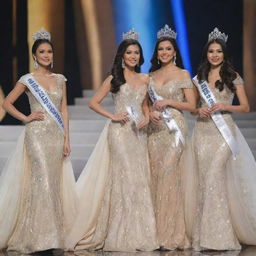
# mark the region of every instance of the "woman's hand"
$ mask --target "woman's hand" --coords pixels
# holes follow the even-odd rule
[[[170,100],[158,100],[160,101],[156,101],[153,105],[153,106],[156,110],[161,111],[167,106],[170,105]]]
[[[29,116],[28,115],[24,122],[27,123],[31,122],[32,121],[43,121],[44,119],[44,113],[40,111],[34,111],[36,112],[32,112]]]
[[[211,112],[212,113],[210,108],[203,107],[205,108],[200,108],[198,109],[198,113],[201,118],[209,118],[211,116]]]
[[[112,115],[111,119],[116,122],[120,122],[124,124],[130,120],[129,116],[127,112],[124,112],[120,113]]]
[[[139,122],[137,126],[138,129],[142,129],[143,128],[147,125],[148,125],[149,121],[149,117],[143,117]]]
[[[221,103],[217,103],[213,105],[212,104],[211,110],[212,112],[221,111],[227,111],[227,107],[228,105],[224,103],[220,102]]]
[[[156,111],[153,111],[149,113],[149,117],[151,122],[157,125],[159,125],[160,121],[161,123],[162,117],[162,116],[160,112]]]
[[[65,140],[64,143],[63,155],[64,157],[68,157],[70,154],[71,150],[69,141]]]

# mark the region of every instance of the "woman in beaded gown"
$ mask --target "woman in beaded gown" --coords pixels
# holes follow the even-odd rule
[[[0,180],[0,248],[15,251],[22,253],[30,253],[43,250],[64,248],[64,233],[68,228],[71,223],[75,208],[72,207],[72,202],[75,202],[75,182],[70,162],[67,158],[70,152],[67,107],[66,98],[66,88],[64,75],[59,74],[55,74],[50,71],[50,67],[53,59],[53,49],[50,41],[50,36],[48,32],[42,30],[35,34],[36,38],[32,50],[36,71],[32,74],[27,74],[21,77],[13,89],[4,101],[3,106],[11,115],[25,123],[25,128],[19,139],[15,152],[9,160],[1,173]],[[29,87],[28,82],[33,80],[43,88],[46,96],[61,113],[63,120],[64,129],[62,131],[53,118],[38,100]],[[26,116],[16,109],[13,104],[16,100],[24,91],[27,94],[31,110],[31,114]]]
[[[183,111],[193,111],[195,108],[195,98],[193,90],[193,85],[189,74],[183,67],[181,56],[175,40],[177,34],[166,25],[163,29],[158,32],[158,38],[151,61],[152,65],[150,69],[150,81],[149,85],[162,99],[153,103],[150,114],[151,122],[148,131],[148,143],[152,184],[152,193],[157,226],[157,231],[160,248],[170,250],[187,248],[189,245],[186,235],[181,178],[181,165],[187,131],[187,127]],[[171,130],[166,124],[161,111],[164,109],[168,110],[175,121],[181,133],[181,139],[175,130]]]
[[[107,123],[89,160],[77,182],[77,193],[79,197],[79,209],[75,224],[68,238],[69,250],[97,250],[101,249],[105,251],[151,251],[158,248],[156,233],[155,220],[150,189],[150,177],[147,147],[147,135],[145,127],[149,121],[146,97],[147,92],[148,76],[139,73],[140,67],[144,61],[141,47],[138,41],[128,37],[122,41],[117,51],[111,74],[104,82],[102,86],[92,99],[89,105],[93,110],[110,119]],[[109,92],[112,92],[116,112],[113,114],[103,108],[100,103]],[[124,37],[133,35],[133,29]]]
[[[194,154],[194,174],[186,176],[189,177],[198,177],[194,183],[192,178],[187,181],[187,188],[186,203],[190,204],[189,214],[187,214],[188,225],[193,243],[193,248],[198,251],[210,249],[215,250],[240,250],[241,246],[240,243],[247,244],[256,244],[256,191],[255,187],[256,177],[256,165],[255,160],[248,146],[232,118],[230,113],[243,113],[249,111],[248,101],[245,92],[243,80],[233,69],[227,57],[226,48],[226,44],[227,36],[216,28],[209,36],[209,40],[203,51],[202,60],[199,68],[197,77],[194,79],[198,97],[198,107],[196,111],[198,115],[193,134],[192,143],[192,154]],[[208,106],[203,96],[200,85],[205,81],[208,83],[208,87],[215,98],[215,104]],[[219,126],[217,126],[214,119],[218,113],[223,118],[223,122],[219,125],[221,121],[217,122]],[[240,104],[236,106],[232,106],[232,102],[235,94],[237,95]],[[223,134],[229,134],[227,130],[230,130],[230,135],[226,137],[220,132],[222,127],[226,127]],[[191,184],[195,184],[193,190],[191,190]],[[189,171],[193,170],[191,163]],[[235,152],[239,150],[238,154]]]

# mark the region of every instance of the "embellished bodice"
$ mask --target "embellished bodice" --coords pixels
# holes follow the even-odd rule
[[[227,104],[231,106],[234,98],[234,93],[226,86],[225,85],[222,91],[215,87],[209,86],[210,89],[216,99],[217,102],[222,102]],[[244,83],[242,78],[239,75],[233,82],[235,86],[240,84],[240,85]],[[199,102],[199,107],[208,107],[208,106],[202,97],[200,97]]]
[[[139,115],[143,115],[142,110],[142,105],[146,95],[147,91],[147,85],[133,86],[126,83],[121,86],[119,91],[115,94],[112,94],[114,102],[115,108],[115,113],[127,112],[126,107],[128,106],[132,106],[135,108]]]
[[[156,93],[164,99],[169,99],[177,101],[185,101],[185,95],[183,89],[191,89],[193,88],[193,84],[191,80],[192,79],[177,80],[173,80],[168,82],[162,86],[161,87],[157,86],[156,82],[155,81],[151,76],[149,85],[152,86]],[[167,107],[172,116],[175,120],[182,131],[184,134],[186,129],[185,120],[183,114],[180,110],[171,107]],[[168,129],[163,120],[161,124],[155,125],[155,124],[151,122],[149,126],[149,134],[164,131]]]
[[[46,129],[50,129],[50,127],[56,127],[58,132],[60,131],[58,127],[57,126],[55,121],[39,102],[35,97],[30,91],[28,88],[26,91],[29,100],[30,108],[31,112],[38,111],[40,111],[44,113],[44,120],[40,121],[34,121],[26,124],[27,130],[28,128],[33,129],[39,127]],[[52,102],[59,111],[60,109],[62,100],[63,90],[63,86],[66,79],[63,75],[59,74],[53,74],[56,78],[56,86],[53,91],[50,91],[46,89],[41,86],[47,94],[47,95]],[[27,75],[25,75],[20,78],[18,82],[22,83],[22,84],[26,85],[26,81]],[[32,78],[36,81],[34,77]]]
[[[48,96],[51,100],[57,109],[58,108],[60,111],[60,105],[62,100],[62,96],[63,84],[66,80],[64,76],[60,74],[54,74],[54,75],[56,78],[56,88],[52,91],[46,90],[48,89],[43,88],[46,92]],[[26,93],[28,97],[31,110],[31,112],[35,111],[39,111],[46,112],[42,106],[34,96],[28,89],[26,92]],[[22,76],[19,81],[20,82],[24,84],[24,77],[26,76]]]
[[[173,80],[168,82],[162,86],[160,87],[158,86],[152,77],[150,77],[150,86],[152,86],[157,94],[165,99],[170,99],[179,101],[183,101],[185,100],[185,96],[183,90],[184,89],[189,89],[193,88],[193,85],[191,79],[177,80]]]

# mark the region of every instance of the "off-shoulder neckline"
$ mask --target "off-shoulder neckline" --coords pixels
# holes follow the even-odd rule
[[[159,84],[158,84],[153,76],[150,76],[151,80],[153,81],[156,86],[157,89],[161,89],[166,87],[168,85],[172,83],[179,82],[190,81],[192,80],[188,78],[184,79],[176,79],[170,80],[164,83],[163,85],[159,86]]]

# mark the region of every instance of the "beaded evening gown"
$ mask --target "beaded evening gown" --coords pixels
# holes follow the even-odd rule
[[[25,253],[29,253],[54,248],[64,248],[64,232],[67,227],[66,224],[72,219],[64,219],[71,217],[64,216],[65,211],[64,206],[66,200],[71,200],[76,199],[69,193],[74,188],[75,182],[71,165],[67,159],[63,162],[63,153],[64,137],[62,132],[53,119],[44,109],[28,89],[27,93],[29,100],[31,111],[42,111],[44,114],[44,121],[33,121],[25,125],[25,129],[19,139],[16,150],[10,159],[2,173],[0,179],[1,188],[0,189],[0,247]],[[64,76],[55,74],[57,83],[56,90],[51,92],[47,91],[48,96],[59,110],[61,104],[63,84],[65,80]],[[70,201],[69,206],[68,215],[73,212],[72,202]],[[23,75],[19,82],[25,84]]]
[[[158,239],[160,246],[167,249],[185,248],[189,246],[185,230],[185,225],[181,177],[182,176],[180,163],[184,147],[180,141],[176,147],[175,138],[175,133],[170,131],[166,124],[162,120],[161,124],[157,125],[150,123],[148,131],[148,142],[150,165],[151,169],[152,189],[153,200],[156,218]],[[170,99],[180,101],[184,101],[184,88],[194,88],[191,79],[181,80],[177,80],[171,81],[159,88],[152,77],[150,77],[150,84],[158,95],[165,99]],[[168,107],[168,108],[180,129],[184,138],[186,138],[187,128],[186,122],[183,113],[176,109]]]
[[[189,192],[188,201],[193,201],[193,197],[197,197],[196,205],[194,209],[194,223],[192,228],[190,227],[192,231],[193,248],[196,250],[212,249],[217,250],[238,250],[241,248],[240,243],[251,244],[256,244],[256,196],[255,192],[256,168],[256,164],[252,154],[248,146],[229,113],[225,112],[222,115],[238,143],[240,152],[236,160],[233,159],[230,149],[211,118],[198,118],[195,125],[192,141],[192,154],[194,154],[195,174],[197,178],[195,188],[196,194]],[[210,87],[213,94],[218,102],[223,102],[227,104],[232,104],[234,94],[225,86],[222,92],[217,88]],[[239,77],[233,81],[236,86],[243,86],[243,80]],[[200,107],[208,107],[201,96],[200,97]]]
[[[70,250],[79,250],[84,249],[93,250],[102,249],[106,251],[150,251],[157,248],[155,220],[149,183],[150,175],[149,170],[147,146],[147,134],[145,130],[137,130],[134,122],[130,121],[125,124],[111,121],[107,123],[93,152],[77,183],[77,192],[79,196],[79,212],[72,230],[68,238]],[[136,88],[126,83],[120,87],[120,91],[113,95],[116,113],[125,112],[127,107],[132,105],[141,118],[143,116],[142,109],[142,104],[147,92],[147,85],[142,85]]]

